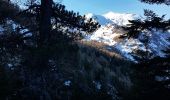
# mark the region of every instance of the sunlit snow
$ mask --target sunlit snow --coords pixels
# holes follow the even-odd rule
[[[123,34],[123,33],[119,31],[115,31],[117,30],[117,26],[124,26],[130,23],[127,21],[130,20],[137,18],[137,16],[133,14],[122,14],[111,12],[110,12],[101,16],[99,15],[95,15],[91,13],[89,14],[87,14],[87,18],[93,18],[99,22],[102,26],[96,31],[91,35],[86,36],[86,39],[89,40],[93,40],[104,43],[116,49],[126,58],[132,61],[136,61],[134,57],[134,51],[136,50],[140,50],[146,52],[146,50],[151,53],[153,53],[153,56],[157,56],[164,57],[165,55],[165,54],[162,50],[169,48],[170,44],[168,40],[169,37],[170,39],[170,32],[164,32],[152,29],[154,30],[152,31],[147,33],[148,35],[149,43],[148,41],[148,45],[147,49],[144,43],[140,41],[142,38],[146,33],[142,33],[137,39],[123,39],[122,41],[118,41],[117,38],[119,36]]]

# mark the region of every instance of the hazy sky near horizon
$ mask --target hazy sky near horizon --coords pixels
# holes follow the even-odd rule
[[[143,10],[145,9],[149,9],[154,11],[158,14],[160,15],[167,14],[167,17],[170,18],[170,6],[165,5],[163,4],[159,5],[153,4],[155,5],[151,5],[144,3],[142,3],[138,0],[62,0],[62,4],[66,5],[66,9],[71,10],[73,10],[77,12],[80,12],[80,14],[92,13],[97,14],[101,14],[99,15],[106,13],[110,11],[114,12],[123,13],[131,13],[141,15],[143,15]]]

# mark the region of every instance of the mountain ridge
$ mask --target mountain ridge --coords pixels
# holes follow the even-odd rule
[[[170,32],[163,32],[162,30],[158,30],[154,29],[149,32],[150,31],[145,32],[141,32],[141,34],[136,38],[129,38],[131,39],[126,38],[122,39],[118,39],[120,36],[126,33],[121,27],[130,24],[129,21],[129,20],[133,20],[139,17],[136,16],[138,15],[132,14],[116,13],[112,12],[108,12],[108,13],[101,15],[97,15],[90,13],[85,15],[87,19],[92,18],[96,21],[98,21],[101,25],[101,27],[96,31],[90,35],[87,35],[85,38],[86,40],[91,41],[95,41],[104,43],[108,45],[112,48],[116,49],[127,59],[135,62],[139,62],[135,59],[136,57],[142,59],[142,56],[144,55],[140,55],[137,53],[135,53],[139,51],[142,52],[149,52],[150,54],[150,58],[156,57],[157,56],[161,57],[165,57],[166,55],[163,51],[170,47],[170,43],[168,40],[169,37],[170,39]],[[149,40],[148,44],[148,47],[142,42],[146,36]]]
[[[132,20],[136,18],[134,17],[138,16],[136,14],[124,13],[117,13],[110,11],[110,12],[100,15],[96,15],[92,13],[85,14],[85,15],[87,19],[92,18],[97,21],[102,25],[112,24],[110,23],[115,24],[122,26],[129,24],[128,20]]]

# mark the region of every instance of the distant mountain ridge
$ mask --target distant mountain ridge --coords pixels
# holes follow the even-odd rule
[[[107,13],[102,15],[97,15],[90,13],[86,14],[86,18],[89,18],[87,19],[91,18],[95,19],[97,21],[102,25],[112,24],[116,24],[121,26],[129,24],[128,20],[132,20],[135,19],[136,15],[135,14],[131,14],[121,13],[123,14],[119,13],[115,13],[110,11],[110,12]]]

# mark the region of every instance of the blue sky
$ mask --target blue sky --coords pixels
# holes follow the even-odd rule
[[[143,9],[149,9],[154,11],[158,14],[160,15],[167,14],[166,17],[166,18],[170,18],[170,6],[164,5],[165,4],[159,5],[155,5],[157,4],[151,5],[143,3],[142,3],[138,0],[53,0],[56,1],[61,1],[62,4],[66,5],[66,9],[75,11],[76,12],[80,12],[81,15],[89,13],[100,14],[98,15],[104,14],[110,11],[116,12],[119,13],[131,13],[141,15],[143,15]],[[10,0],[13,1],[25,2],[27,0]],[[22,5],[21,3],[20,5]]]
[[[77,12],[80,12],[80,14],[93,13],[98,14],[102,14],[106,13],[110,11],[121,13],[132,13],[136,14],[143,15],[143,9],[149,9],[153,10],[160,15],[167,14],[167,17],[170,18],[170,6],[163,5],[155,5],[157,4],[151,5],[139,2],[141,1],[137,1],[139,0],[62,0],[62,4],[66,5],[66,8],[69,10],[73,10]]]

